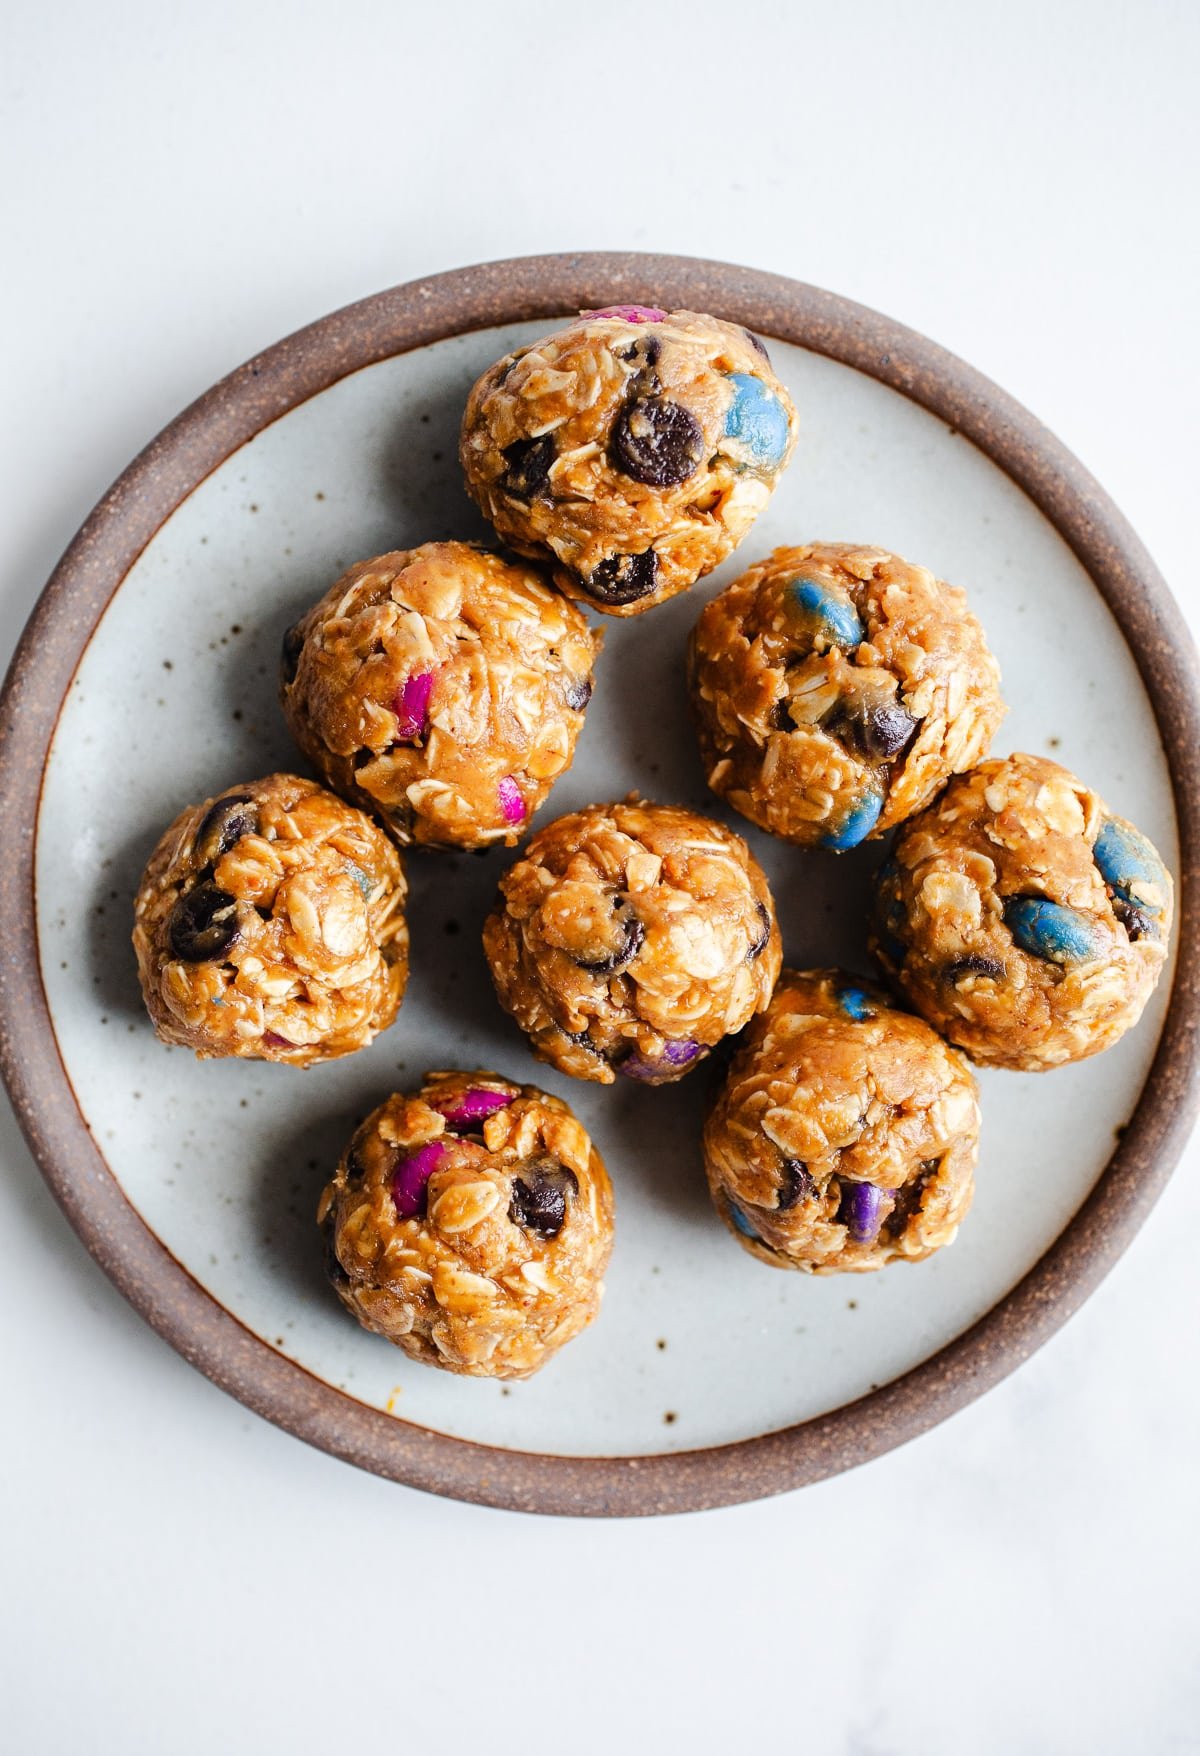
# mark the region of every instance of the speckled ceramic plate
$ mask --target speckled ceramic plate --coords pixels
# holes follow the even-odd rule
[[[396,289],[313,325],[225,379],[153,443],[97,508],[47,587],[14,662],[4,695],[0,937],[4,1068],[17,1109],[47,1179],[88,1246],[134,1305],[189,1359],[266,1418],[358,1464],[423,1488],[500,1505],[559,1512],[642,1513],[709,1506],[781,1490],[849,1466],[923,1429],[987,1388],[1044,1340],[1086,1296],[1130,1239],[1167,1176],[1190,1121],[1199,963],[1189,878],[1196,862],[1196,687],[1189,641],[1163,583],[1120,516],[1079,466],[1031,417],[959,361],[882,318],[812,288],[744,270],[673,258],[578,256],[499,263]],[[801,412],[802,438],[790,471],[737,557],[694,591],[637,620],[606,620],[606,647],[578,759],[541,817],[630,790],[711,811],[685,713],[681,652],[702,601],[774,544],[818,538],[879,542],[965,586],[1001,660],[1011,712],[997,746],[1056,755],[1148,831],[1182,879],[1179,975],[1162,983],[1139,1029],[1103,1058],[1042,1077],[983,1074],[984,1135],[975,1206],[955,1245],[928,1263],[858,1278],[814,1279],[767,1270],[737,1249],[710,1211],[697,1151],[702,1075],[665,1090],[582,1085],[537,1067],[491,997],[478,930],[507,855],[411,858],[413,977],[398,1023],[366,1052],[310,1073],[248,1063],[202,1065],[157,1043],[140,1005],[129,941],[131,895],[149,847],[183,803],[296,761],[274,701],[280,631],[350,562],[386,549],[483,530],[458,478],[455,434],[469,383],[496,356],[579,308],[630,299],[713,311],[762,332]],[[435,1373],[356,1328],[323,1285],[314,1211],[318,1190],[356,1116],[430,1066],[490,1066],[568,1097],[608,1158],[618,1195],[617,1239],[602,1318],[534,1381],[508,1387]],[[775,888],[789,962],[864,964],[863,913],[875,853],[803,854],[748,832]]]

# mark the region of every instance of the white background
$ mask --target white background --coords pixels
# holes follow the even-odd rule
[[[9,648],[55,559],[100,493],[146,439],[229,367],[313,317],[388,284],[489,257],[552,249],[637,247],[725,258],[809,279],[886,311],[956,350],[1034,409],[1093,469],[1135,524],[1193,618],[1200,612],[1195,557],[1200,11],[1185,3],[800,5],[452,4],[7,3],[0,46],[5,421],[0,479],[0,637]],[[264,1425],[195,1374],[125,1307],[65,1226],[7,1114],[0,1123],[5,1516],[0,1537],[0,1719],[5,1747],[27,1753],[329,1752],[340,1743],[429,1755],[798,1748],[839,1756],[1200,1751],[1197,1670],[1197,1160],[1194,1148],[1134,1247],[1083,1313],[1011,1381],[923,1440],[841,1479],[765,1504],[649,1524],[543,1520],[443,1503],[361,1475]]]

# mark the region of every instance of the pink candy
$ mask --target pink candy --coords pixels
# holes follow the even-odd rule
[[[499,781],[497,788],[498,800],[503,814],[507,822],[514,824],[523,822],[526,814],[525,805],[518,787],[512,776],[506,776]]]
[[[421,736],[426,731],[429,704],[434,678],[432,672],[411,674],[397,693],[392,706],[398,720],[398,739],[411,740]]]
[[[435,1139],[425,1144],[400,1162],[392,1174],[391,1193],[398,1215],[402,1218],[413,1217],[423,1209],[428,1181],[447,1149]]]
[[[473,1088],[456,1099],[433,1105],[443,1115],[450,1128],[462,1128],[483,1120],[509,1105],[514,1100],[507,1094],[481,1088]]]
[[[668,314],[660,309],[631,304],[622,304],[586,312],[582,315],[588,318],[615,318],[634,324],[664,321]]]

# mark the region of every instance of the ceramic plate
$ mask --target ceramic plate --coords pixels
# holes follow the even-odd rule
[[[99,506],[46,591],[6,686],[4,777],[8,831],[3,856],[4,1045],[9,1086],[44,1171],[82,1236],[127,1296],[195,1363],[251,1406],[303,1437],[383,1474],[461,1497],[538,1510],[635,1513],[710,1505],[786,1488],[865,1459],[978,1394],[1037,1346],[1084,1298],[1132,1235],[1167,1175],[1188,1123],[1197,959],[1187,886],[1177,936],[1188,981],[1163,979],[1140,1027],[1104,1057],[1044,1076],[982,1073],[984,1126],[976,1203],[955,1244],[929,1262],[868,1276],[815,1279],[768,1270],[737,1249],[710,1209],[697,1149],[704,1074],[662,1090],[577,1083],[538,1066],[493,999],[478,940],[506,854],[411,857],[412,979],[398,1022],[365,1052],[308,1073],[250,1062],[205,1064],[158,1044],[140,1004],[129,937],[132,892],[154,839],[183,804],[297,761],[275,702],[280,633],[351,561],[434,538],[487,534],[460,483],[455,437],[468,386],[492,360],[578,308],[629,299],[712,311],[762,332],[801,412],[801,443],[778,492],[735,558],[694,590],[637,620],[607,620],[597,688],[576,760],[538,819],[631,790],[711,812],[747,834],[775,889],[788,963],[865,965],[863,919],[876,850],[804,854],[758,834],[707,796],[685,709],[681,656],[702,602],[774,545],[821,538],[879,543],[966,587],[1001,663],[1010,713],[996,746],[1060,758],[1149,833],[1176,872],[1194,863],[1195,694],[1186,639],[1165,589],[1127,527],[1074,461],[1003,394],[929,343],[832,296],[772,277],[673,258],[577,257],[500,264],[398,289],[319,323],[236,372],[158,439]],[[430,1371],[355,1326],[323,1284],[314,1211],[319,1190],[354,1122],[390,1091],[446,1066],[490,1067],[568,1098],[608,1159],[617,1192],[617,1238],[601,1319],[533,1381],[507,1386]]]

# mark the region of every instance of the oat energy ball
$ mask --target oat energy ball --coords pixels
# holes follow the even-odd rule
[[[602,641],[582,615],[530,567],[459,541],[389,553],[351,568],[285,637],[281,680],[284,714],[301,748],[333,789],[380,815],[400,843],[474,847],[516,839],[572,758],[592,688],[592,668]]]
[[[611,1084],[616,1073],[652,1085],[680,1079],[718,1043],[766,1005],[781,963],[780,937],[765,877],[740,836],[687,809],[631,801],[594,806],[560,818],[532,837],[521,860],[503,876],[496,904],[484,927],[484,944],[499,999],[529,1037],[537,1057],[576,1077]]]
[[[199,1057],[240,1056],[306,1066],[360,1049],[394,1020],[407,978],[408,937],[403,908],[407,889],[399,856],[384,834],[366,816],[307,779],[276,773],[186,809],[163,835],[149,861],[136,898],[133,939],[145,1003],[161,1039],[193,1050]]]
[[[983,757],[1004,714],[998,668],[963,592],[882,549],[840,543],[778,549],[707,604],[694,629],[689,650],[690,693],[704,762],[712,790],[759,827],[794,843],[841,851],[882,834],[928,803],[952,775]]]
[[[985,763],[953,781],[936,803],[904,827],[877,878],[871,945],[880,965],[920,1015],[978,1062],[1033,1072],[1092,1056],[1116,1042],[1139,1018],[1166,961],[1172,913],[1172,883],[1157,852],[1145,837],[1065,768],[1039,757],[1017,754]]]
[[[556,562],[555,579],[563,590],[613,615],[635,615],[690,586],[729,555],[763,508],[794,447],[796,412],[757,338],[738,326],[686,311],[670,313],[636,305],[587,312],[568,327],[495,363],[470,391],[459,449],[469,491],[504,540],[522,553]]]
[[[890,1007],[878,989],[834,970],[784,973],[767,1011],[751,1024],[706,1119],[702,1145],[711,1193],[719,1214],[749,1252],[770,1265],[816,1273],[873,1270],[895,1259],[920,1260],[952,1240],[971,1203],[980,1118],[975,1082],[965,1060],[918,1019]]]
[[[327,1272],[342,1301],[361,1323],[416,1359],[461,1374],[499,1378],[526,1378],[597,1315],[612,1241],[613,1197],[607,1172],[589,1137],[564,1103],[531,1086],[518,1086],[493,1073],[428,1073],[418,1094],[390,1096],[358,1129],[321,1199],[317,1217],[325,1233]]]

